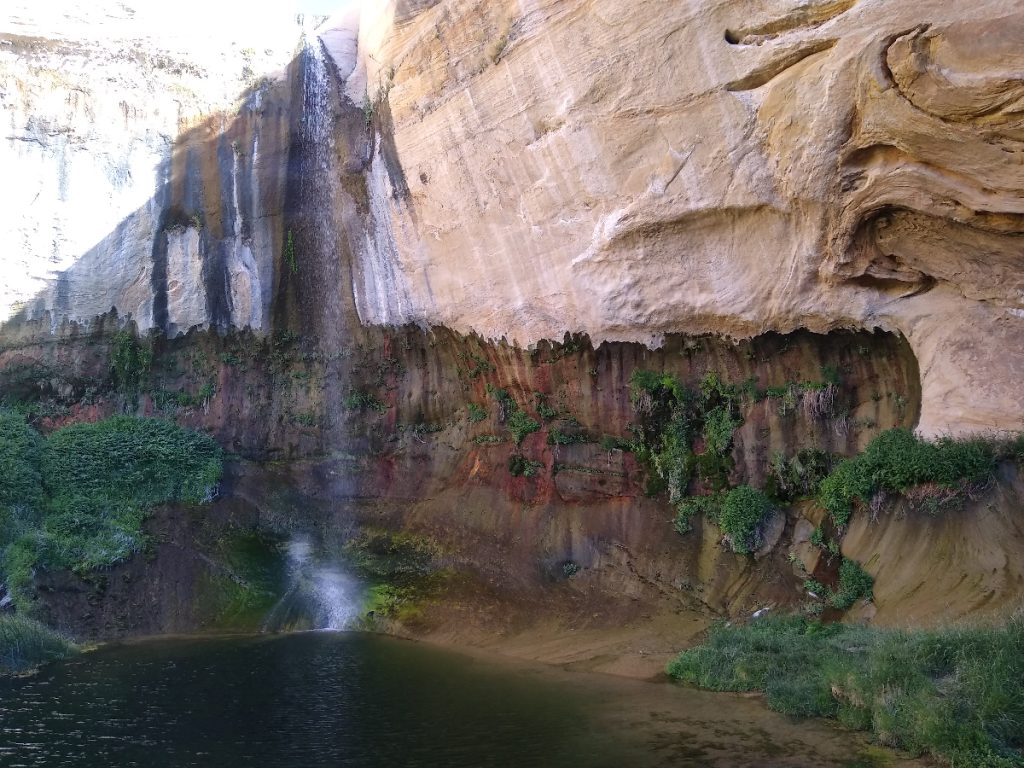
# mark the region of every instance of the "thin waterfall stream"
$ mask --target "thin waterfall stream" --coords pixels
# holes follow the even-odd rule
[[[310,536],[302,534],[293,537],[287,544],[287,586],[283,595],[264,620],[263,631],[268,632],[309,629],[340,630],[352,627],[358,615],[364,592],[363,585],[345,569],[340,560],[327,556],[315,547]]]

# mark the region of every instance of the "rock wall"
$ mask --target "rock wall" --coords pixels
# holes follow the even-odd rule
[[[27,184],[7,188],[3,231],[7,310],[82,321],[110,310],[172,335],[194,327],[270,329],[275,311],[285,318],[310,303],[341,308],[314,329],[322,339],[344,335],[354,304],[362,323],[439,325],[523,344],[583,331],[595,339],[659,343],[665,333],[717,333],[739,338],[798,329],[879,328],[905,335],[921,364],[923,401],[919,427],[924,434],[1024,427],[1021,277],[1024,153],[1021,116],[1024,16],[1012,2],[986,0],[965,11],[947,0],[785,2],[623,3],[613,0],[445,0],[355,5],[323,24],[286,71],[264,76],[303,31],[295,26],[278,48],[177,46],[173,55],[124,31],[98,44],[98,23],[20,6],[8,21],[0,56],[7,138],[0,157]],[[113,3],[99,19],[130,31],[131,10]]]
[[[184,6],[173,10],[116,3],[81,4],[66,0],[45,7],[16,1],[0,23],[0,163],[8,175],[0,193],[5,214],[0,223],[4,280],[0,290],[0,318],[51,316],[54,326],[63,319],[88,321],[114,307],[142,330],[157,328],[171,334],[196,326],[267,328],[275,258],[281,247],[282,206],[291,112],[287,70],[303,30],[288,18],[274,37],[236,26],[212,41]]]
[[[1024,136],[1024,14],[1015,3],[991,0],[964,6],[944,0],[849,0],[675,3],[592,0],[500,2],[449,0],[396,11],[393,32],[366,38],[369,93],[381,99],[380,156],[392,145],[403,171],[386,190],[399,265],[382,274],[373,254],[362,256],[365,280],[391,290],[365,290],[359,307],[364,321],[417,320],[528,342],[584,329],[596,339],[650,340],[666,332],[718,332],[741,338],[772,330],[878,327],[904,334],[920,360],[924,398],[920,428],[926,434],[1024,426],[1021,273]]]
[[[84,636],[105,637],[221,626],[206,608],[206,582],[231,567],[215,544],[237,527],[267,531],[316,530],[336,547],[362,530],[393,530],[431,542],[442,566],[456,575],[448,591],[424,607],[415,624],[391,629],[477,640],[535,630],[544,622],[602,633],[658,625],[666,655],[713,617],[744,615],[764,606],[792,607],[804,600],[801,579],[787,557],[801,518],[796,513],[776,517],[764,549],[754,558],[732,553],[714,525],[701,519],[686,537],[672,530],[673,509],[641,461],[619,445],[632,437],[631,374],[638,369],[671,373],[694,388],[710,371],[735,384],[752,378],[763,388],[820,380],[827,369],[843,382],[834,405],[824,412],[776,397],[743,399],[743,424],[734,435],[732,481],[763,485],[774,454],[793,455],[802,447],[852,455],[883,428],[914,423],[920,400],[916,362],[904,341],[886,333],[770,334],[740,345],[714,337],[669,336],[658,351],[636,343],[607,342],[595,348],[585,336],[525,349],[444,330],[358,328],[331,353],[291,332],[218,334],[206,330],[154,341],[152,363],[136,390],[126,390],[111,373],[110,355],[122,338],[117,318],[107,316],[85,328],[67,325],[51,335],[46,322],[0,349],[0,390],[27,404],[41,430],[125,411],[166,418],[211,433],[232,457],[221,501],[199,514],[163,509],[152,520],[153,553],[88,582],[68,574],[45,574],[40,601],[52,620]],[[516,444],[498,390],[503,390],[539,427]],[[528,473],[514,472],[513,456],[530,468]]]

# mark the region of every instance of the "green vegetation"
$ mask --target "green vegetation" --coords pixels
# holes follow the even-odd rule
[[[40,623],[22,616],[0,615],[0,674],[21,672],[47,662],[65,658],[77,652],[77,648],[71,641]]]
[[[539,416],[545,421],[550,421],[556,418],[559,414],[558,410],[550,406],[547,399],[547,395],[539,392],[534,392],[536,409]]]
[[[473,438],[473,443],[477,445],[488,445],[499,444],[505,441],[501,435],[478,435]]]
[[[506,390],[494,387],[488,384],[486,389],[497,401],[499,408],[499,420],[504,422],[506,427],[512,435],[516,445],[520,445],[525,436],[539,430],[541,425],[525,413]]]
[[[564,445],[577,444],[589,442],[589,438],[585,433],[578,431],[565,431],[556,427],[550,430],[547,437],[547,443],[550,445]]]
[[[360,411],[365,411],[370,410],[381,412],[387,410],[388,406],[372,393],[360,390],[353,390],[344,398],[343,403],[344,407],[349,410]]]
[[[144,344],[130,331],[125,329],[114,335],[111,358],[111,370],[115,385],[123,394],[136,395],[150,374],[153,356],[152,346],[148,343]]]
[[[659,374],[638,369],[633,372],[631,379],[631,401],[641,418],[634,447],[639,458],[647,463],[668,490],[670,503],[677,504],[686,496],[694,476],[713,491],[725,490],[729,484],[728,477],[733,465],[731,453],[734,430],[743,423],[739,415],[740,388],[724,384],[714,372],[708,373],[701,382],[698,391],[690,390],[671,374]],[[703,442],[703,451],[698,454],[694,444],[699,440]]]
[[[674,375],[636,369],[631,376],[631,400],[640,422],[630,427],[636,437],[631,447],[649,470],[648,495],[665,491],[676,510],[675,529],[681,533],[690,531],[694,515],[705,514],[723,529],[736,552],[748,552],[755,548],[759,526],[771,509],[771,499],[784,504],[806,497],[816,497],[841,530],[848,522],[855,503],[875,503],[889,493],[902,493],[911,506],[932,512],[956,504],[992,477],[1000,457],[1024,457],[1024,436],[1011,440],[943,438],[935,442],[920,440],[905,428],[891,429],[877,436],[858,457],[840,461],[820,449],[803,448],[790,458],[778,452],[772,457],[763,492],[747,486],[731,487],[733,436],[742,423],[740,404],[778,397],[785,412],[799,408],[808,420],[833,418],[838,408],[840,373],[835,367],[822,366],[822,381],[808,381],[761,389],[753,378],[737,385],[723,382],[715,372],[706,374],[695,391],[681,383]],[[553,445],[568,442],[558,430],[552,430],[548,439]],[[818,544],[836,555],[839,543],[821,540]]]
[[[175,501],[198,503],[208,498],[219,481],[221,472],[221,451],[211,438],[160,420],[116,417],[97,423],[71,425],[43,439],[15,415],[0,413],[0,460],[7,471],[0,479],[0,571],[19,610],[27,609],[33,568],[68,568],[79,573],[115,564],[143,548],[142,522],[150,509],[157,504]]]
[[[817,495],[821,482],[833,468],[835,460],[831,455],[822,450],[811,448],[799,449],[796,455],[787,459],[782,452],[773,453],[765,486],[765,492],[770,496],[782,502],[791,502],[803,497],[813,497]]]
[[[993,476],[1002,449],[996,441],[980,438],[960,439],[942,438],[935,442],[922,441],[905,428],[897,428],[880,433],[859,456],[840,462],[820,484],[819,500],[839,527],[846,526],[856,501],[867,502],[878,492],[891,493],[903,492],[916,486],[932,486],[919,491],[913,499],[917,505],[933,513],[943,506],[957,503],[971,486],[986,482]]]
[[[532,477],[538,474],[544,465],[540,462],[530,460],[520,454],[514,454],[509,457],[508,468],[511,475],[515,476]]]
[[[871,599],[873,587],[873,579],[862,567],[857,561],[844,557],[840,566],[838,589],[830,596],[829,601],[833,608],[845,610],[852,606],[858,599]]]
[[[287,233],[284,249],[284,260],[289,269],[292,274],[296,274],[298,270],[295,248],[293,232],[289,229]]]
[[[477,423],[486,419],[487,417],[487,412],[485,409],[474,403],[470,403],[467,405],[468,417],[471,423]]]
[[[832,607],[841,610],[847,610],[859,599],[868,599],[872,598],[873,578],[865,572],[858,562],[844,557],[840,566],[838,581],[838,589],[833,589],[813,579],[806,579],[803,586],[808,592],[812,593]],[[820,604],[816,612],[820,612]]]
[[[453,576],[452,572],[438,568],[439,553],[435,544],[427,538],[404,532],[393,532],[380,529],[366,529],[344,546],[347,561],[361,577],[371,584],[364,610],[364,617],[371,621],[377,617],[389,617],[407,622],[417,620],[421,614],[420,606],[444,587]]]
[[[713,521],[718,519],[721,503],[721,494],[706,496],[683,497],[676,505],[677,514],[674,523],[675,530],[682,535],[692,530],[692,521],[694,517],[702,515]]]
[[[676,679],[717,691],[763,691],[771,708],[790,715],[834,717],[849,727],[871,731],[881,743],[917,754],[933,754],[956,768],[1009,768],[1024,764],[1024,618],[1016,617],[1004,629],[970,628],[907,632],[874,629],[838,624],[825,625],[799,618],[765,618],[743,627],[718,626],[711,631],[704,645],[684,651],[668,667],[668,673]]]
[[[464,359],[470,359],[473,363],[473,367],[467,371],[468,378],[475,379],[484,374],[494,371],[494,367],[485,357],[471,353],[459,355]]]
[[[764,493],[747,485],[740,485],[724,494],[718,516],[718,525],[729,538],[733,551],[743,554],[751,552],[759,546],[760,526],[773,510],[773,505]]]
[[[691,531],[693,516],[703,514],[720,526],[737,553],[748,553],[757,547],[761,524],[774,508],[765,493],[746,485],[730,488],[729,476],[733,466],[732,451],[734,431],[743,423],[738,409],[741,399],[757,389],[750,381],[740,386],[726,384],[712,371],[703,378],[696,392],[686,387],[672,375],[635,370],[631,379],[631,400],[641,419],[634,448],[640,458],[646,462],[668,490],[669,500],[676,507],[675,529],[682,534]],[[689,487],[695,476],[712,494],[689,497]],[[702,452],[697,452],[697,444],[703,444]]]
[[[605,435],[600,439],[600,444],[603,449],[607,451],[633,451],[633,442],[624,438],[611,435]]]
[[[540,430],[540,424],[521,410],[518,409],[509,415],[506,421],[506,426],[511,433],[518,446],[527,435]]]
[[[369,128],[372,124],[374,112],[374,105],[370,98],[368,93],[364,93],[364,97],[362,105],[365,126]]]
[[[285,588],[287,565],[281,540],[259,532],[247,531],[233,531],[218,542],[216,561],[219,567],[205,576],[197,591],[199,598],[199,614],[210,618],[217,629],[257,630],[269,611],[280,598]]]
[[[215,391],[214,383],[208,382],[202,386],[198,392],[194,394],[184,391],[153,390],[150,394],[157,408],[165,412],[180,408],[197,407],[205,405],[212,397]]]

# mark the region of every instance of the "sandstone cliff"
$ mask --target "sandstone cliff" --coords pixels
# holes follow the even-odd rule
[[[269,526],[383,527],[427,538],[466,581],[426,616],[432,628],[495,620],[505,600],[526,623],[542,601],[560,621],[599,629],[685,614],[692,634],[707,619],[805,599],[789,551],[817,578],[835,577],[807,541],[825,513],[809,503],[771,519],[769,545],[755,560],[730,552],[710,522],[682,538],[670,529],[674,510],[647,484],[651,472],[619,445],[634,419],[628,385],[634,369],[668,372],[693,388],[710,372],[738,387],[750,383],[727,454],[729,482],[761,485],[776,452],[789,459],[804,447],[850,456],[888,426],[915,426],[928,435],[1024,427],[1020,248],[1024,237],[1024,16],[1014,3],[985,0],[966,13],[948,0],[807,2],[401,1],[355,6],[314,29],[288,20],[275,42],[214,46],[188,38],[140,36],[120,3],[102,15],[44,17],[24,3],[0,31],[0,108],[4,112],[0,160],[18,182],[5,185],[0,318],[0,395],[28,405],[42,430],[129,410],[208,430],[236,457],[225,512]],[[996,614],[1019,604],[1020,478],[1006,465],[999,481],[957,518],[855,516],[842,548],[878,576],[878,622],[926,621]],[[141,593],[129,592],[83,622],[88,634],[189,629],[196,616],[173,611],[132,625]],[[145,346],[148,366],[127,389],[111,362],[121,344]],[[208,564],[202,547],[187,569],[172,555],[152,579],[191,584]],[[505,392],[539,429],[513,442],[497,391]],[[839,385],[827,408],[803,407],[801,384],[820,384],[827,369]],[[71,577],[50,586],[84,602],[93,594]],[[116,34],[99,33],[112,18],[129,24]],[[185,517],[164,526],[185,538]],[[663,636],[666,654],[683,635]]]
[[[741,339],[769,331],[881,328],[905,335],[919,359],[924,397],[919,428],[926,434],[1024,426],[1020,253],[1022,232],[1024,16],[1014,2],[992,0],[973,5],[969,16],[949,1],[665,2],[446,0],[356,5],[322,25],[288,75],[265,78],[276,59],[271,49],[187,47],[176,57],[154,49],[152,40],[96,41],[91,23],[57,14],[62,25],[21,8],[8,22],[2,56],[8,139],[3,162],[28,181],[31,167],[49,168],[43,179],[8,188],[4,231],[5,304],[83,321],[114,307],[139,325],[175,333],[194,326],[266,328],[296,251],[317,262],[351,261],[351,269],[316,275],[318,300],[337,305],[354,299],[362,323],[429,323],[526,344],[580,330],[600,339],[654,342],[671,332],[714,332]],[[288,223],[289,209],[309,219],[308,226]]]

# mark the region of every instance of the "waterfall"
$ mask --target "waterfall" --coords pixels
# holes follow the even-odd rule
[[[287,546],[288,562],[288,586],[284,595],[268,614],[263,626],[264,631],[278,631],[294,629],[313,629],[340,630],[351,626],[358,615],[363,595],[362,587],[356,578],[345,571],[339,562],[324,557],[315,550],[310,536],[300,535],[293,538]]]

